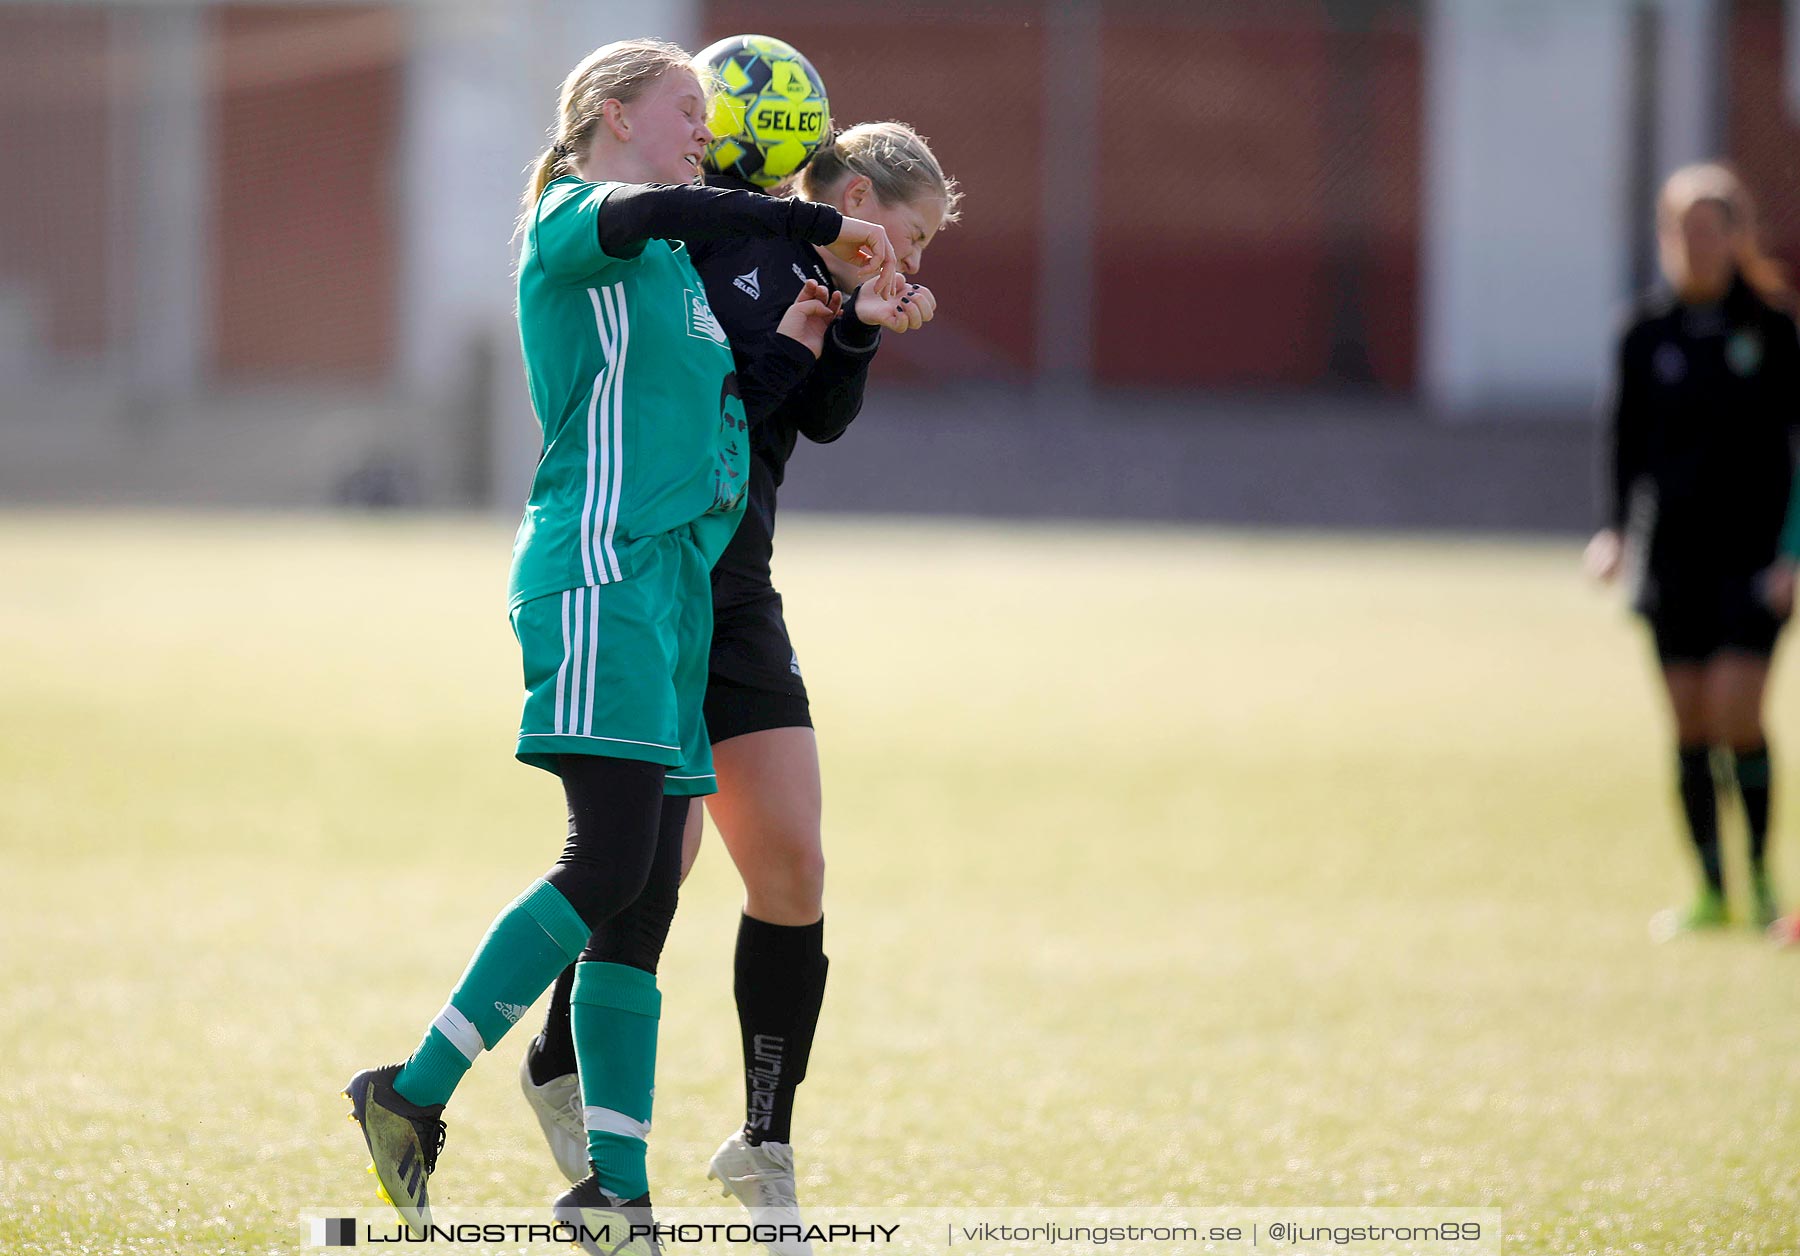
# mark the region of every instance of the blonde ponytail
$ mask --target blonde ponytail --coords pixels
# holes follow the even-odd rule
[[[545,149],[530,166],[531,173],[523,200],[524,215],[528,216],[531,210],[541,198],[546,187],[560,175],[564,156],[556,145]],[[525,223],[521,220],[521,230]]]

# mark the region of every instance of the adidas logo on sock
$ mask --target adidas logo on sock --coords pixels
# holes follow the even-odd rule
[[[528,1009],[528,1005],[519,1005],[496,1001],[493,1006],[511,1024],[517,1024]]]

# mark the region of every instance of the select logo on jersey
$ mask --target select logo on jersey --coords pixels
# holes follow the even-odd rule
[[[789,665],[789,669],[792,674],[797,677],[801,676],[801,669],[798,660],[797,651],[791,651],[791,657]]]
[[[520,1005],[496,1001],[493,1007],[511,1024],[517,1024],[528,1009],[527,1005]]]
[[[685,289],[687,312],[687,330],[689,335],[702,339],[707,339],[722,345],[727,343],[727,335],[711,309],[703,293],[698,293],[691,289]]]
[[[752,300],[760,300],[760,285],[758,275],[759,267],[743,275],[736,277],[733,282],[734,286],[748,295]]]

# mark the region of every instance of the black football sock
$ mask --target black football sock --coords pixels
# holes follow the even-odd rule
[[[1750,860],[1752,871],[1760,876],[1765,867],[1770,810],[1771,776],[1770,756],[1766,745],[1734,751],[1736,779],[1748,827]]]
[[[1690,836],[1707,885],[1714,893],[1724,894],[1720,858],[1716,797],[1709,746],[1701,745],[1684,745],[1679,748],[1679,792]]]
[[[564,969],[554,984],[544,1027],[531,1044],[527,1056],[529,1073],[534,1084],[541,1086],[558,1077],[576,1073],[577,1067],[570,1015],[571,994],[576,966],[572,964]]]
[[[734,989],[739,1015],[746,1074],[746,1117],[743,1134],[749,1143],[791,1142],[792,1113],[797,1087],[804,1078],[823,997],[827,964],[822,948],[822,920],[807,926],[777,926],[746,916],[741,917],[736,953]]]

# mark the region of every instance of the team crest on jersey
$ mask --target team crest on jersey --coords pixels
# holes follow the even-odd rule
[[[1686,357],[1678,346],[1672,343],[1664,343],[1657,348],[1652,358],[1652,369],[1659,383],[1668,386],[1678,384],[1686,377],[1687,371]]]
[[[722,345],[727,343],[727,335],[711,309],[703,293],[698,293],[692,289],[685,289],[688,334],[697,338],[706,339]]]
[[[733,281],[734,287],[744,292],[753,300],[760,300],[759,266],[744,274],[736,277]]]
[[[1764,352],[1762,338],[1755,330],[1742,330],[1731,336],[1726,345],[1725,356],[1730,369],[1739,377],[1749,377],[1757,374],[1761,366]]]

